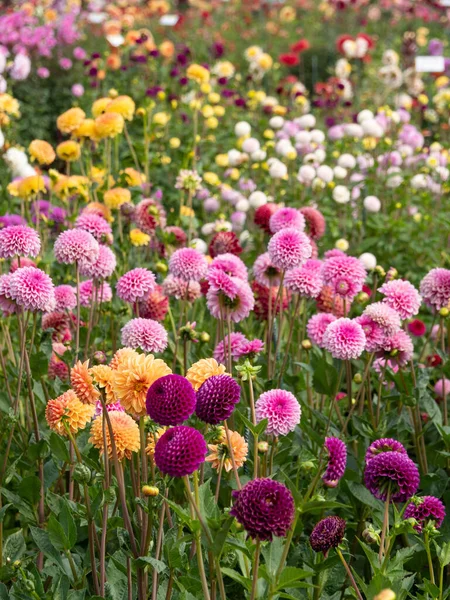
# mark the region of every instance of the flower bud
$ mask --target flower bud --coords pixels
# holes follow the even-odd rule
[[[210,340],[210,335],[206,332],[205,331],[200,333],[200,338],[199,336],[200,341],[204,343],[208,343]]]
[[[446,307],[442,307],[439,312],[439,315],[442,317],[447,317],[450,313],[449,309]]]
[[[73,473],[73,479],[79,483],[86,484],[90,482],[91,478],[91,470],[85,464],[77,463],[74,468]]]
[[[136,110],[136,115],[142,117],[144,116],[146,112],[144,108],[141,107]]]
[[[357,300],[358,303],[363,304],[367,303],[368,302],[370,298],[368,294],[365,292],[360,292],[357,296],[356,300]]]
[[[364,529],[362,535],[363,539],[369,544],[374,544],[379,542],[379,537],[373,527],[373,526],[370,525]]]
[[[106,354],[102,351],[96,351],[93,356],[94,362],[97,364],[105,364],[107,360]]]
[[[302,341],[302,348],[306,350],[310,350],[312,348],[312,344],[310,340],[308,339],[306,339]]]
[[[363,383],[362,382],[362,375],[360,373],[356,373],[353,378],[354,383],[359,384]]]
[[[394,591],[390,589],[383,589],[379,594],[374,597],[374,600],[396,600],[396,595]]]
[[[108,96],[111,98],[116,98],[118,95],[118,91],[116,89],[112,88],[111,88],[108,93]]]
[[[155,486],[146,485],[142,486],[142,494],[147,497],[155,497],[159,495],[159,488]]]
[[[168,267],[165,263],[161,262],[157,262],[159,263],[156,263],[155,268],[156,271],[163,274],[167,273],[168,269]]]
[[[264,441],[262,441],[258,443],[258,448],[259,452],[264,453],[268,452],[269,446],[268,442]]]
[[[386,273],[382,266],[378,265],[377,265],[375,269],[375,272],[381,277],[385,277]]]

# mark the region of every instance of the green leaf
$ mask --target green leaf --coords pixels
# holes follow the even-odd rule
[[[441,567],[444,567],[450,564],[450,542],[446,542],[441,546],[443,547],[440,547],[435,543],[437,555],[439,562]]]
[[[222,571],[223,575],[229,577],[240,584],[249,591],[250,591],[251,587],[251,583],[252,583],[250,579],[245,577],[234,570],[226,567],[222,567]]]
[[[284,538],[274,537],[272,542],[262,548],[262,553],[265,560],[265,564],[270,581],[274,579],[280,563],[281,557],[282,557],[285,544]]]
[[[311,572],[295,567],[291,567],[289,566],[284,568],[279,578],[277,586],[277,590],[281,590],[285,588],[292,587],[292,584],[301,580],[312,576],[313,574]]]
[[[264,419],[255,425],[246,417],[241,413],[236,413],[244,424],[251,432],[255,436],[260,436],[264,432],[267,427],[268,419]]]
[[[37,527],[30,526],[30,532],[32,537],[36,545],[43,554],[48,558],[52,559],[55,563],[59,565],[64,572],[65,571],[62,559],[60,553],[56,549],[51,542],[48,532]]]
[[[41,351],[35,353],[30,356],[30,368],[34,379],[39,379],[47,373],[49,360],[45,353]]]
[[[362,503],[374,509],[382,510],[382,503],[376,499],[374,497],[367,489],[366,487],[359,483],[348,481],[347,480],[346,484],[349,490],[354,497]]]
[[[167,565],[162,561],[148,556],[143,557],[138,557],[135,561],[136,566],[140,568],[142,567],[151,566],[153,571],[154,569],[158,573],[162,573],[167,569]]]
[[[1,583],[0,584],[0,600],[10,600],[10,596],[7,588],[5,584]]]
[[[0,509],[0,523],[2,523],[4,519],[7,509],[13,505],[10,503],[5,505]]]
[[[38,503],[40,496],[41,484],[40,479],[36,476],[32,475],[23,479],[18,486],[17,491],[20,497],[30,502],[30,504],[34,505]]]
[[[336,391],[339,377],[336,368],[322,359],[313,359],[312,364],[314,369],[313,380],[313,388],[318,393],[333,397]]]
[[[211,548],[213,553],[216,557],[220,557],[221,554],[226,541],[229,530],[234,521],[234,517],[228,517],[221,525],[220,529],[216,532],[213,533],[213,543]]]
[[[308,502],[300,507],[302,513],[319,513],[325,510],[337,508],[351,508],[350,506],[339,502],[331,501],[312,501]]]
[[[22,557],[26,550],[26,545],[22,529],[8,536],[4,544],[3,551],[4,559],[10,559],[11,563],[18,560]]]
[[[70,458],[67,446],[63,439],[54,432],[52,432],[49,437],[49,442],[50,448],[53,454],[60,460],[64,462],[70,463]]]
[[[68,551],[75,545],[77,536],[75,522],[66,504],[63,504],[60,512],[58,518],[53,514],[50,517],[48,524],[48,532],[50,540],[53,545],[57,550]]]
[[[75,545],[77,538],[77,532],[75,522],[71,512],[69,508],[65,502],[59,514],[59,520],[65,532],[69,542],[69,550]]]

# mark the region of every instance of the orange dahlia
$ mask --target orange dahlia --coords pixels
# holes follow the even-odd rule
[[[109,415],[117,453],[118,459],[131,458],[131,453],[139,451],[140,447],[140,435],[139,428],[135,420],[129,415],[120,411],[110,411]],[[104,446],[103,425],[102,418],[96,418],[93,422],[91,429],[91,435],[89,441],[103,454],[105,450]],[[113,455],[109,428],[107,425],[105,433],[107,450],[110,459]]]
[[[96,137],[100,139],[107,138],[114,138],[123,131],[124,125],[124,118],[120,114],[116,113],[109,112],[105,112],[97,117],[95,120],[95,125]]]
[[[71,384],[79,400],[85,404],[95,404],[100,397],[100,392],[94,387],[91,375],[89,371],[89,359],[85,362],[78,361],[71,370],[70,375]]]
[[[96,118],[105,112],[107,107],[111,102],[111,98],[107,97],[103,97],[98,99],[93,103],[91,110],[94,117],[95,118]]]
[[[202,359],[192,365],[188,370],[186,374],[186,377],[196,391],[198,390],[205,380],[214,375],[220,375],[225,373],[226,369],[224,365],[220,364],[213,358],[206,359]]]
[[[154,455],[155,446],[159,438],[167,431],[168,427],[162,427],[153,432],[149,433],[147,440],[146,453],[152,460]]]
[[[68,110],[62,114],[57,118],[57,127],[61,133],[66,134],[70,134],[79,127],[85,118],[86,115],[82,109],[75,107]]]
[[[47,404],[45,414],[47,422],[50,428],[55,431],[60,435],[67,436],[66,424],[68,425],[71,433],[76,434],[80,429],[84,429],[89,421],[91,420],[94,413],[94,407],[90,405],[84,404],[78,399],[74,391],[71,389],[55,399],[50,400]]]
[[[114,112],[119,114],[126,120],[131,121],[133,118],[135,110],[135,104],[131,97],[126,95],[122,95],[117,97],[110,102],[107,106],[107,112]]]
[[[226,436],[219,444],[208,444],[208,448],[212,452],[206,457],[206,461],[210,462],[212,467],[217,470],[219,469],[222,462],[225,469],[228,473],[232,468],[232,462],[227,439]],[[245,440],[238,432],[230,431],[229,435],[235,461],[236,467],[240,468],[247,459],[248,447],[247,443]]]
[[[131,357],[137,357],[138,353],[134,349],[127,347],[123,347],[116,352],[113,357],[111,361],[109,366],[114,370],[116,370]]]
[[[28,150],[31,157],[35,160],[41,165],[49,165],[55,160],[56,156],[55,152],[51,145],[47,141],[35,139],[30,144]]]
[[[104,365],[97,365],[89,369],[89,373],[98,387],[105,390],[106,404],[114,403],[116,400],[113,388],[113,384],[114,372],[110,366]]]

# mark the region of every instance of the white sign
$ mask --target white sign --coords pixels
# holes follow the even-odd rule
[[[419,56],[415,58],[415,71],[423,73],[442,73],[445,69],[445,62],[443,56]]]
[[[160,25],[167,26],[171,27],[176,25],[179,20],[179,16],[175,14],[167,14],[165,15],[164,15],[160,18],[159,23]]]

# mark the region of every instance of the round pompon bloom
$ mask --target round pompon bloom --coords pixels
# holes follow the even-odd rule
[[[330,323],[325,332],[323,338],[323,347],[330,352],[334,358],[345,360],[356,359],[363,353],[366,344],[366,340],[364,332],[360,324],[355,321],[348,318],[341,318]]]
[[[186,426],[176,426],[165,432],[158,440],[155,447],[154,456],[155,463],[161,472],[172,477],[184,477],[189,475],[196,471],[204,463],[207,452],[207,444],[202,434],[194,428]]]
[[[56,302],[54,292],[54,286],[50,277],[43,271],[34,267],[23,267],[16,270],[11,276],[9,281],[10,285],[10,293],[11,299],[15,301],[18,306],[24,310],[33,312],[37,311],[48,312],[54,310]]]
[[[445,507],[442,501],[433,496],[426,496],[422,497],[414,497],[404,512],[404,519],[415,518],[417,523],[414,527],[418,532],[422,532],[424,526],[425,526],[432,520],[436,529],[440,528],[446,515]]]
[[[382,328],[382,329],[387,337],[393,335],[401,329],[401,323],[399,313],[388,305],[382,302],[376,302],[367,306],[364,311],[363,315],[368,317]]]
[[[324,263],[323,274],[325,285],[329,285],[336,294],[351,301],[362,289],[366,276],[366,272],[361,262],[358,258],[346,255],[340,252],[337,254],[328,254],[327,258]]]
[[[312,549],[316,552],[322,552],[326,555],[331,548],[336,548],[342,541],[345,535],[346,521],[340,517],[334,516],[330,516],[319,521],[314,528],[310,536],[310,542]]]
[[[121,341],[123,345],[134,349],[139,348],[146,352],[156,353],[157,352],[163,352],[167,346],[168,340],[167,332],[161,324],[151,319],[136,318],[129,321],[121,330]]]
[[[112,240],[112,232],[111,225],[102,217],[94,213],[81,213],[77,218],[75,222],[76,228],[86,231],[92,234],[98,242],[107,242],[108,240]]]
[[[133,304],[138,300],[145,298],[148,294],[154,290],[156,286],[155,275],[149,270],[145,268],[136,268],[129,271],[119,278],[116,287],[117,295],[124,301]]]
[[[286,274],[285,281],[285,285],[287,289],[304,297],[313,298],[317,298],[322,290],[323,286],[322,268],[322,264],[320,260],[312,259],[308,259],[302,266],[289,270]]]
[[[230,513],[244,528],[251,537],[262,541],[266,540],[271,541],[273,536],[284,537],[292,524],[295,512],[294,500],[290,491],[285,485],[269,478],[259,478],[250,481],[238,491],[236,490],[232,492],[234,503]]]
[[[83,261],[80,265],[80,274],[87,277],[90,277],[97,280],[102,279],[106,279],[112,275],[116,267],[116,257],[113,251],[107,246],[99,244],[99,255],[95,262],[92,263]]]
[[[0,258],[6,259],[17,256],[24,257],[35,257],[39,254],[41,247],[40,239],[38,233],[33,229],[24,225],[8,226],[0,230]]]
[[[229,253],[225,253],[216,256],[210,264],[209,269],[218,269],[225,272],[229,276],[237,277],[247,282],[248,278],[247,268],[242,260],[238,257],[233,254]]]
[[[302,213],[297,209],[289,207],[285,207],[278,210],[270,217],[269,224],[270,231],[273,233],[277,233],[277,232],[287,228],[293,228],[303,232],[305,228],[305,219]]]
[[[434,268],[422,280],[420,286],[420,292],[425,302],[439,311],[442,307],[447,307],[450,301],[450,270],[439,268]]]
[[[276,436],[283,436],[294,430],[296,426],[300,423],[301,415],[301,408],[299,403],[292,393],[281,389],[274,389],[263,393],[258,399],[255,406],[257,423],[267,418],[268,422],[266,434],[272,434]]]
[[[69,285],[61,285],[55,287],[54,291],[56,303],[55,311],[62,312],[66,310],[71,310],[75,308],[77,304],[76,293],[75,289]]]
[[[226,368],[223,364],[219,364],[215,358],[208,358],[206,359],[202,359],[192,365],[188,370],[186,374],[186,378],[191,384],[196,392],[208,378],[214,375],[220,375],[225,374]]]
[[[326,224],[325,219],[320,211],[312,207],[303,207],[299,209],[303,216],[306,222],[306,226],[308,234],[313,240],[317,240],[321,238],[324,234],[326,229]]]
[[[240,386],[231,376],[225,374],[221,375],[214,375],[208,378],[201,386],[197,392],[196,411],[197,416],[203,421],[210,424],[215,425],[229,418],[233,412],[235,406],[240,400]]]
[[[45,415],[49,427],[60,435],[67,436],[66,425],[72,434],[76,434],[79,430],[84,429],[91,419],[94,413],[94,406],[85,404],[80,401],[73,390],[69,390],[55,399],[49,400],[46,407]]]
[[[327,437],[325,440],[325,447],[328,453],[328,464],[325,472],[321,479],[326,487],[333,488],[337,486],[345,471],[347,460],[347,449],[345,443],[340,439],[333,437]]]
[[[208,268],[208,264],[204,255],[193,248],[182,248],[175,251],[172,255],[169,261],[169,270],[171,274],[185,281],[193,280],[197,282],[205,278]]]
[[[54,252],[57,262],[65,264],[73,264],[82,261],[91,262],[95,262],[99,255],[99,245],[95,238],[89,232],[79,229],[70,229],[62,232],[55,241],[54,248]]]
[[[380,292],[384,295],[383,303],[385,303],[397,312],[402,320],[409,319],[418,314],[421,303],[421,298],[418,291],[416,289],[409,281],[399,280],[392,280],[383,284],[378,290]]]
[[[382,438],[377,440],[376,440],[370,444],[366,452],[365,459],[366,464],[373,458],[379,454],[384,452],[388,452],[392,451],[401,453],[407,455],[407,452],[403,445],[398,441],[392,438]]]
[[[292,269],[301,265],[312,255],[312,247],[309,238],[302,232],[294,228],[288,228],[280,230],[270,239],[268,246],[268,252],[271,260],[275,267],[284,270]]]
[[[366,465],[364,476],[365,485],[374,496],[382,501],[386,501],[389,492],[390,502],[405,502],[416,493],[419,486],[420,480],[418,469],[412,460],[404,453],[390,451],[381,453],[371,459]]]
[[[121,411],[108,411],[109,418],[115,443],[118,460],[122,460],[125,458],[131,459],[132,452],[138,452],[140,448],[140,437],[139,426],[131,416],[120,410]],[[103,428],[103,419],[96,418],[93,422],[91,428],[91,433],[89,441],[103,454],[105,451],[105,437],[106,439],[106,450],[110,459],[113,457],[113,453],[110,434],[109,427]]]
[[[195,409],[196,403],[196,394],[191,384],[185,377],[175,374],[169,374],[155,381],[148,390],[146,401],[146,407],[148,415],[157,423],[161,425],[180,425],[192,415]]]
[[[326,330],[329,324],[337,320],[335,316],[331,313],[319,313],[312,316],[309,320],[307,326],[307,331],[308,337],[314,345],[315,344],[321,348],[323,348],[323,338]]]

